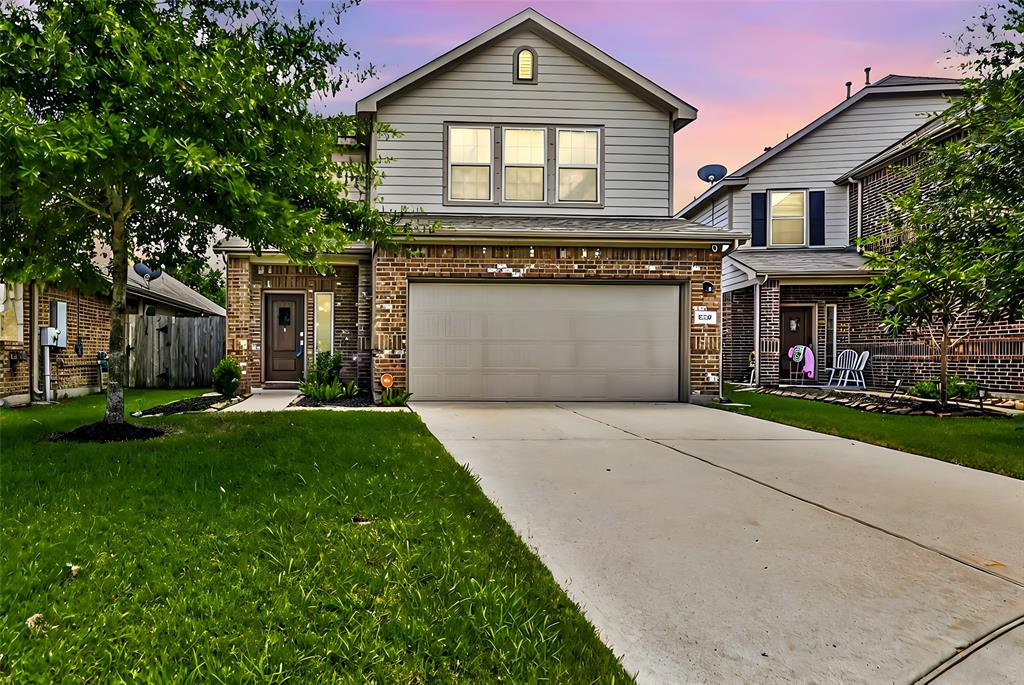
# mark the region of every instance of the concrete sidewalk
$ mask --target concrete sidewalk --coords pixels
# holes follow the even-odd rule
[[[582,404],[531,405],[415,403],[414,408],[455,457],[481,478],[481,485],[575,601],[579,602],[604,638],[644,683],[791,682],[914,682],[957,658],[959,652],[1024,615],[1024,482],[911,455],[716,410],[687,405]],[[996,674],[1004,683],[1024,675],[1024,650],[1014,650],[1021,628],[1000,635],[939,676],[939,681],[982,682]]]

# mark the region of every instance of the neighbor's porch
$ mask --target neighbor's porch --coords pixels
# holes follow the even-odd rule
[[[771,278],[725,294],[723,306],[723,332],[726,336],[724,369],[727,379],[736,382],[752,382],[762,385],[825,385],[829,379],[828,369],[834,366],[839,353],[844,349],[863,350],[872,329],[877,330],[877,321],[862,302],[851,296],[856,285],[821,282],[796,282]],[[799,344],[810,351],[799,363],[790,358],[789,351]]]

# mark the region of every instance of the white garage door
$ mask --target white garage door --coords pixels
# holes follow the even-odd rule
[[[679,399],[680,327],[680,287],[676,285],[550,284],[508,283],[411,283],[409,288],[408,343],[409,388],[417,400],[625,400],[674,401]]]

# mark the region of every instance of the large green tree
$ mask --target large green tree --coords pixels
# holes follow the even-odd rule
[[[299,9],[283,13],[274,0],[45,0],[17,4],[7,0],[0,15],[0,197],[1,207],[0,274],[4,279],[65,281],[90,271],[95,263],[108,263],[111,282],[110,380],[105,421],[123,422],[123,380],[126,368],[124,329],[127,268],[130,258],[174,248],[205,251],[216,228],[248,240],[257,252],[272,245],[299,263],[313,263],[355,239],[386,241],[403,219],[400,213],[382,213],[366,202],[350,201],[349,179],[374,177],[374,168],[336,162],[338,140],[365,132],[365,125],[351,118],[320,116],[308,106],[312,99],[332,96],[369,72],[337,34],[346,4],[309,17]]]
[[[932,341],[940,356],[941,402],[947,402],[948,353],[980,324],[996,320],[1016,320],[1024,315],[1024,0],[1012,0],[975,16],[956,41],[956,52],[963,60],[963,92],[933,125],[934,135],[922,150],[915,181],[907,191],[894,198],[888,219],[897,240],[894,250],[873,250],[876,241],[865,242],[869,266],[879,271],[868,286],[857,291],[883,316],[883,326],[897,334],[914,328]]]

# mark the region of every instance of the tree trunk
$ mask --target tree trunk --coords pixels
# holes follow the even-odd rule
[[[126,377],[127,363],[125,343],[126,296],[128,260],[128,248],[125,230],[126,219],[120,212],[116,212],[111,234],[112,263],[111,268],[112,291],[108,359],[108,380],[105,422],[109,424],[119,424],[124,422],[124,395],[123,383]]]
[[[950,337],[948,329],[944,329],[941,342],[940,359],[940,403],[944,408],[948,402],[948,354],[950,343]]]

